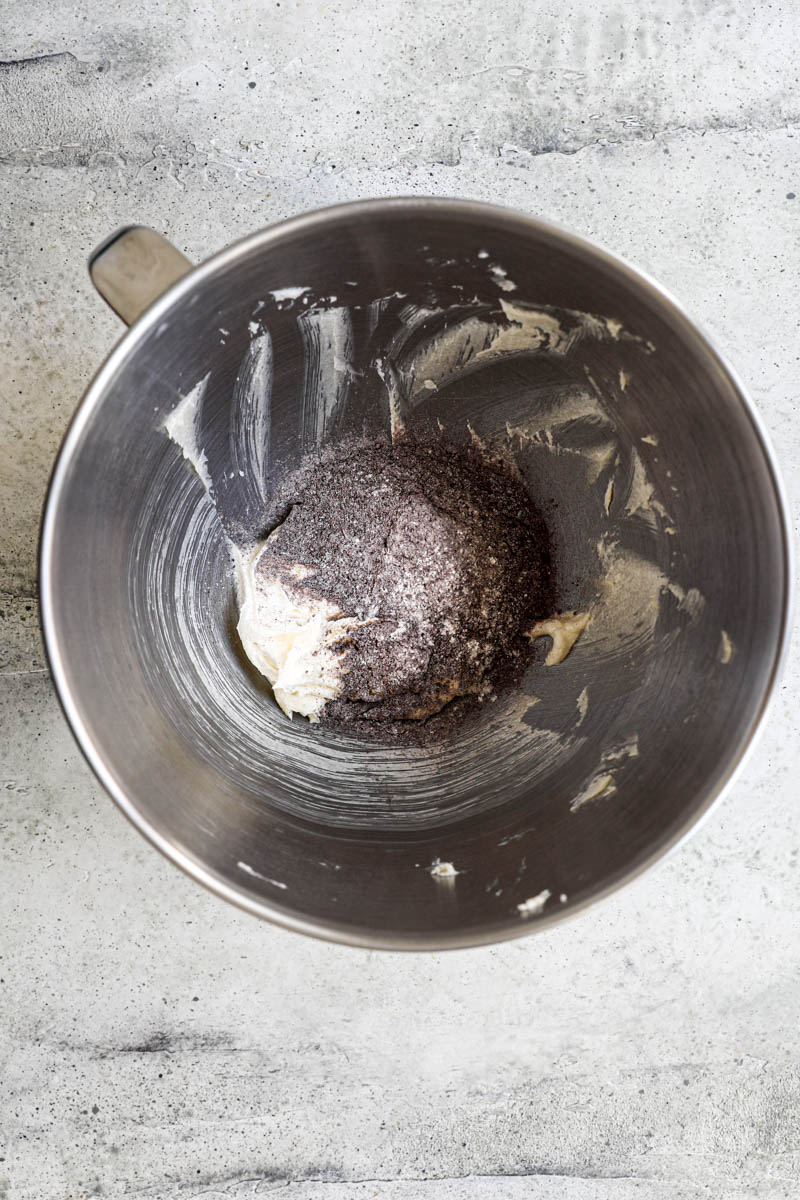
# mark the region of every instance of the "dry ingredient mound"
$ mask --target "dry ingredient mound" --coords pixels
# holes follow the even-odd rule
[[[465,697],[476,703],[519,676],[531,654],[523,632],[553,609],[547,529],[521,482],[500,465],[485,462],[476,452],[432,444],[376,443],[345,452],[304,470],[281,498],[286,517],[268,538],[257,571],[281,580],[308,598],[327,601],[347,616],[366,623],[348,633],[335,648],[341,655],[341,693],[326,702],[320,716],[323,724],[397,733],[397,723],[421,723],[448,708],[463,711]],[[309,569],[298,582],[297,563]]]

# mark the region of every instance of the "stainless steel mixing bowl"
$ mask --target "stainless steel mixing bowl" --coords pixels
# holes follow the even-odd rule
[[[731,368],[667,294],[624,263],[559,228],[498,208],[456,201],[403,199],[360,203],[302,216],[247,238],[195,268],[151,231],[135,228],[114,236],[92,259],[92,277],[130,327],[87,390],[63,444],[46,502],[41,549],[42,622],[55,683],[79,744],[108,792],[143,834],[185,871],[228,900],[291,929],[361,946],[429,949],[491,942],[542,928],[609,892],[673,847],[730,783],[762,719],[786,643],[791,572],[786,509],[775,463],[758,416]],[[617,506],[630,517],[615,541],[650,566],[649,636],[637,636],[641,613],[612,652],[587,640],[557,669],[533,664],[518,694],[488,706],[480,721],[444,747],[382,748],[343,739],[282,715],[236,645],[236,606],[224,534],[255,528],[268,491],[311,449],[349,434],[386,428],[385,386],[367,361],[377,346],[390,359],[425,339],[438,320],[439,375],[414,393],[419,419],[439,419],[453,437],[490,440],[529,417],[527,478],[562,501],[551,532],[562,562],[564,607],[590,603],[598,569],[596,523]],[[512,353],[485,363],[475,351],[470,312],[505,330],[501,301],[609,317],[603,336],[562,354],[551,338],[541,354]],[[166,415],[196,386],[203,390],[204,442],[222,524],[198,479],[162,432]],[[570,410],[538,435],[534,410],[587,387],[602,399],[602,412]],[[664,498],[662,516],[640,505],[644,453],[650,489]],[[598,471],[617,470],[617,498],[596,499]],[[323,315],[347,296],[347,327]],[[617,590],[612,610],[635,597],[635,581]],[[611,426],[616,449],[602,450]]]

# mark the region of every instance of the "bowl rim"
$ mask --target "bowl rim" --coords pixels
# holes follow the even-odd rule
[[[80,399],[63,439],[49,481],[41,523],[39,551],[40,617],[47,659],[60,704],[79,747],[100,783],[138,831],[185,874],[237,907],[283,928],[329,942],[373,950],[436,951],[491,945],[548,929],[586,910],[630,882],[677,849],[733,787],[754,750],[788,656],[794,598],[794,554],[789,503],[777,458],[764,422],[739,375],[704,327],[692,318],[670,292],[647,273],[596,243],[558,224],[511,207],[457,198],[404,195],[348,202],[322,207],[282,220],[231,243],[189,271],[166,290],[124,332],[100,366]],[[721,774],[697,795],[696,803],[678,826],[666,832],[646,853],[579,902],[526,921],[516,917],[460,933],[384,933],[340,923],[302,917],[265,898],[258,898],[231,883],[176,846],[149,823],[116,778],[81,718],[58,643],[53,573],[53,559],[60,504],[74,450],[113,378],[136,348],[172,308],[220,270],[289,236],[305,233],[336,219],[437,212],[456,218],[482,219],[489,225],[508,225],[555,241],[606,266],[634,289],[641,289],[691,337],[696,338],[731,385],[760,445],[770,477],[780,523],[783,569],[780,623],[771,670],[758,708]]]

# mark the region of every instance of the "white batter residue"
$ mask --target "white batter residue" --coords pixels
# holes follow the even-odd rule
[[[275,700],[287,716],[299,713],[315,723],[325,702],[340,694],[342,687],[341,669],[343,654],[332,647],[365,622],[343,614],[330,602],[315,599],[277,579],[257,574],[257,563],[266,543],[260,543],[247,552],[232,546],[236,562],[240,612],[237,630],[244,650],[251,662],[272,684]]]
[[[625,511],[631,516],[639,515],[652,524],[655,520],[654,487],[648,476],[643,461],[635,451],[632,456],[633,472],[629,493],[625,505]]]
[[[565,356],[581,341],[588,337],[600,339],[618,339],[623,327],[615,320],[573,310],[560,310],[574,320],[575,324],[569,330],[562,323],[557,310],[529,308],[500,298],[500,305],[509,324],[501,327],[496,326],[490,337],[489,344],[476,355],[478,359],[513,352],[544,350],[558,356]]]
[[[496,285],[502,290],[506,292],[516,290],[517,285],[513,281],[509,279],[507,271],[501,266],[497,264],[491,264],[489,269]]]
[[[406,433],[405,416],[405,407],[402,394],[394,369],[390,363],[377,359],[375,365],[377,371],[385,385],[388,399],[390,423],[390,435],[393,443],[397,442]]]
[[[586,685],[579,695],[576,702],[579,714],[579,719],[578,724],[582,723],[588,713],[589,699],[588,687]]]
[[[701,616],[705,608],[705,599],[700,591],[694,587],[686,589],[674,581],[666,583],[666,588],[676,599],[680,610],[686,612],[694,621]]]
[[[553,642],[545,660],[545,666],[553,666],[559,664],[566,658],[589,623],[591,616],[590,612],[576,613],[557,616],[540,621],[525,635],[532,641],[542,637],[549,637]]]
[[[570,812],[575,813],[586,804],[600,797],[608,797],[618,791],[614,772],[616,767],[625,760],[639,756],[638,735],[632,734],[603,753],[597,768],[580,792],[573,799],[570,804]]]
[[[606,514],[610,515],[610,511],[614,493],[614,481],[612,477],[608,482],[604,496],[604,506]]]
[[[594,776],[574,799],[570,802],[570,810],[574,813],[585,804],[603,795],[608,796],[616,792],[616,785],[613,774],[608,771]]]
[[[287,884],[262,874],[246,863],[239,861],[237,864],[238,869],[244,873],[256,878],[260,878],[278,888],[282,890],[287,890]]]
[[[185,459],[189,461],[209,493],[211,492],[211,481],[209,473],[206,454],[199,446],[198,416],[201,403],[209,377],[207,374],[181,401],[165,420],[164,428],[171,440],[179,446]]]
[[[312,290],[307,286],[288,286],[281,289],[274,290],[269,293],[279,303],[285,301],[294,301]]]
[[[451,880],[458,876],[461,872],[455,868],[453,863],[436,858],[433,862],[430,868],[430,873],[433,878],[441,880]]]
[[[538,894],[517,905],[517,908],[521,917],[526,918],[541,913],[551,895],[550,889],[544,889]]]
[[[724,665],[729,664],[734,654],[734,645],[726,630],[721,630],[720,645],[718,655],[719,661]]]
[[[603,573],[598,582],[599,597],[592,609],[592,621],[585,635],[595,653],[612,656],[623,648],[628,652],[652,641],[660,612],[660,596],[669,581],[658,566],[649,560],[621,546],[609,535],[598,544],[597,550]]]
[[[553,314],[543,310],[533,310],[520,307],[501,298],[500,304],[509,324],[499,329],[490,346],[478,353],[477,358],[492,356],[503,353],[535,350],[545,348],[554,354],[566,354],[573,342],[565,332],[559,319]]]

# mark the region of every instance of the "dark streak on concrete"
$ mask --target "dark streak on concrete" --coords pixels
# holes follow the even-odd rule
[[[27,70],[33,67],[52,63],[58,60],[67,60],[77,64],[78,60],[71,52],[60,52],[58,53],[36,56],[13,60],[0,60],[0,74],[12,74],[14,70]]]
[[[218,1052],[227,1053],[250,1053],[250,1047],[237,1046],[233,1035],[225,1032],[181,1033],[158,1029],[137,1040],[123,1044],[83,1043],[59,1041],[53,1049],[66,1053],[84,1054],[91,1058],[101,1060],[113,1059],[118,1056],[161,1054],[165,1055],[180,1054],[198,1054]]]
[[[250,1168],[232,1176],[228,1174],[211,1174],[199,1176],[187,1182],[186,1187],[191,1189],[213,1187],[225,1190],[243,1184],[269,1184],[286,1186],[295,1183],[353,1183],[362,1181],[347,1179],[340,1168],[329,1165],[313,1165],[304,1170],[293,1172],[287,1169],[256,1167]]]

